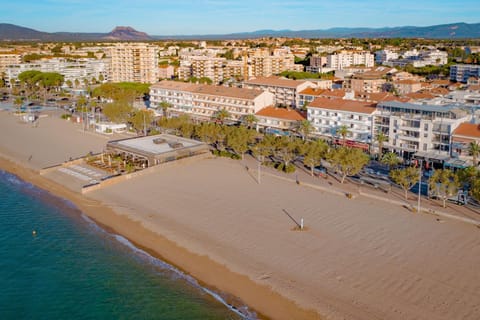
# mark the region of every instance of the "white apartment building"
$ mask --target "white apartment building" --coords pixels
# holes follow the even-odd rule
[[[153,83],[157,82],[159,78],[158,73],[158,55],[159,49],[157,46],[145,43],[118,43],[113,47],[111,49],[111,81],[116,82],[128,82]]]
[[[366,67],[374,67],[374,55],[369,52],[351,52],[343,51],[342,53],[329,55],[327,57],[327,62],[326,67],[336,69],[344,69],[344,68],[356,65],[363,65]]]
[[[54,59],[40,60],[34,63],[26,63],[14,64],[7,67],[5,73],[5,79],[8,87],[14,85],[19,74],[25,71],[36,70],[43,72],[54,72],[62,74],[64,76],[64,80],[74,82],[77,80],[82,84],[86,81],[90,82],[94,79],[98,81],[103,77],[103,82],[109,81],[110,70],[109,72],[110,61],[107,59],[100,59],[102,60],[84,58],[84,59],[71,60],[62,58],[52,58]]]
[[[394,59],[386,61],[382,64],[394,67],[395,66],[405,67],[405,66],[410,64],[416,67],[424,67],[428,65],[440,66],[446,64],[448,61],[448,53],[443,51],[435,50],[422,51],[420,52],[415,49],[413,50],[404,52],[401,59]]]
[[[315,129],[314,134],[328,138],[337,139],[341,139],[337,131],[343,126],[348,127],[348,133],[346,139],[350,141],[346,145],[352,145],[353,142],[355,146],[368,150],[368,145],[371,141],[373,134],[374,120],[376,112],[375,104],[351,100],[333,99],[318,97],[307,106],[307,118]]]
[[[275,56],[262,56],[258,55],[252,56],[248,58],[248,78],[255,77],[268,77],[279,74],[284,71],[291,70],[298,70],[298,68],[294,63],[294,56],[290,54],[291,55]],[[303,72],[303,65],[302,70]]]
[[[187,114],[197,120],[211,120],[219,110],[226,109],[231,115],[230,120],[240,121],[244,115],[254,114],[261,109],[273,105],[273,94],[264,91],[240,88],[209,85],[203,85],[170,81],[165,80],[151,86],[150,90],[150,94],[152,106],[157,106],[164,101],[170,103],[172,107],[169,112],[176,114]]]
[[[315,87],[314,83],[307,81],[302,81],[292,80],[275,76],[269,77],[261,77],[243,82],[243,88],[261,90],[272,93],[274,96],[274,103],[277,105],[281,105],[291,107],[295,107],[299,105],[298,102],[298,93],[302,91],[308,87]]]
[[[214,84],[219,84],[231,78],[239,77],[243,78],[247,67],[246,63],[244,61],[232,60],[228,60],[224,58],[216,58],[201,56],[193,56],[188,58],[188,60],[182,60],[181,65],[177,70],[178,78],[182,80],[186,80],[192,77],[200,78],[207,77],[212,80]]]
[[[480,65],[464,64],[458,64],[450,67],[450,80],[460,82],[467,83],[468,79],[471,77],[480,78]]]
[[[380,65],[387,61],[398,59],[399,57],[398,53],[390,50],[385,49],[385,50],[376,51],[375,54],[375,63],[379,65]]]
[[[12,53],[8,52],[6,53],[0,53],[0,73],[5,72],[6,68],[10,65],[15,64],[20,64],[22,60],[20,54]]]
[[[212,80],[215,85],[223,81],[224,75],[223,69],[226,62],[226,58],[218,58],[208,57],[196,56],[190,58],[192,76],[198,78],[206,77]]]
[[[463,122],[467,122],[471,119],[471,115],[455,105],[433,105],[405,103],[394,101],[387,101],[378,103],[375,118],[375,126],[376,130],[380,130],[388,136],[388,141],[384,143],[384,147],[389,149],[407,158],[413,156],[427,158],[432,161],[436,160],[440,162],[446,160],[450,155],[451,137],[455,129]]]

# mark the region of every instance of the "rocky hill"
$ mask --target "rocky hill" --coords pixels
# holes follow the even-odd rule
[[[106,40],[127,41],[132,41],[151,40],[152,38],[147,34],[143,32],[140,32],[136,30],[131,27],[125,26],[118,26],[113,30],[105,36],[102,38]]]

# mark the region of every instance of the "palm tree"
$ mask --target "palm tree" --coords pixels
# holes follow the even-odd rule
[[[379,131],[375,137],[378,143],[378,159],[380,159],[382,158],[383,150],[383,146],[384,142],[388,141],[388,136],[386,135],[381,131]]]
[[[20,110],[20,108],[23,103],[23,101],[22,97],[16,97],[13,103],[14,103],[15,107],[16,105],[18,109],[19,112]]]
[[[258,122],[258,121],[257,117],[253,114],[248,114],[243,117],[243,121],[247,126],[250,130],[252,126]]]
[[[341,125],[337,130],[337,134],[339,134],[342,138],[342,145],[345,146],[346,138],[349,132],[348,127],[345,125]]]
[[[381,162],[389,167],[389,171],[390,170],[396,165],[400,163],[400,161],[398,158],[397,154],[396,154],[393,152],[389,152],[385,154],[384,154],[382,158],[381,157]]]
[[[223,125],[225,120],[228,118],[232,117],[231,116],[230,112],[229,112],[225,109],[220,109],[215,113],[214,118],[217,122]]]
[[[313,131],[313,127],[309,120],[303,120],[301,121],[299,121],[297,127],[298,132],[302,135],[302,140],[305,141],[309,134]]]
[[[480,154],[480,144],[474,141],[473,141],[469,144],[468,148],[469,154],[472,156],[473,160],[473,166],[476,167],[478,163],[477,162],[478,157]]]
[[[165,118],[168,118],[168,109],[172,107],[173,105],[170,103],[166,101],[161,101],[159,105],[162,110],[163,110],[163,114]]]

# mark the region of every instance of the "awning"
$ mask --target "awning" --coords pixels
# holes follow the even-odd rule
[[[446,161],[451,158],[449,156],[444,154],[440,154],[436,152],[423,152],[419,151],[412,156],[415,158],[421,158],[431,160],[437,160],[442,162]]]
[[[469,167],[469,166],[466,161],[458,159],[451,158],[446,161],[445,161],[444,165],[447,167],[450,167],[462,169]]]

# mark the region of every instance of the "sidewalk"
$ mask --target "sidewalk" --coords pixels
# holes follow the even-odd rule
[[[283,173],[271,167],[261,166],[261,177],[266,175],[294,183],[296,183],[300,186],[313,188],[345,197],[348,201],[347,194],[351,195],[353,202],[355,198],[368,198],[391,203],[397,205],[416,210],[418,203],[418,196],[409,191],[408,195],[408,200],[405,200],[404,191],[398,187],[392,186],[390,190],[376,189],[372,186],[357,184],[347,180],[341,185],[339,178],[331,173],[328,174],[327,178],[312,176],[307,168],[297,167],[296,172],[289,174]],[[423,213],[433,214],[443,218],[452,219],[475,225],[480,227],[480,211],[476,210],[449,202],[447,202],[444,209],[442,205],[442,201],[438,200],[428,199],[422,195],[420,203],[420,211]],[[256,182],[258,173],[258,161],[251,156],[246,155],[244,160],[240,162],[249,170],[250,174]]]

